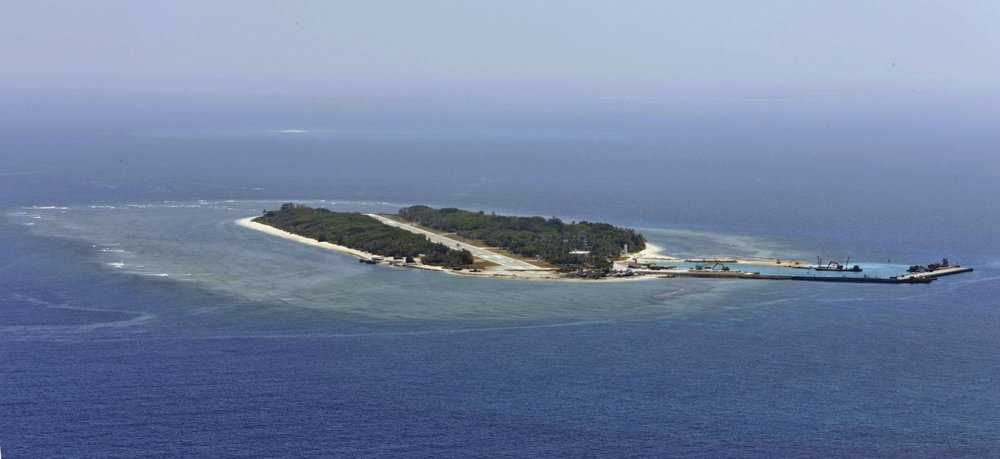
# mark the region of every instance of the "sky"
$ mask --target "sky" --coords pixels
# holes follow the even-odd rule
[[[712,97],[797,97],[801,95],[927,93],[991,98],[1000,95],[1000,2],[994,1],[615,1],[477,1],[473,0],[379,1],[82,1],[2,0],[0,4],[0,90],[16,92],[67,90],[116,92],[289,94],[326,96],[501,97],[538,97],[548,95],[603,98]]]

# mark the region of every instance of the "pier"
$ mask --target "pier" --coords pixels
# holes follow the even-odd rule
[[[774,280],[849,283],[905,284],[927,284],[935,280],[937,276],[903,276],[884,278],[877,277],[825,276],[810,276],[788,275],[762,274],[754,272],[745,272],[733,271],[725,272],[703,271],[675,271],[663,274],[662,271],[654,273],[663,277],[679,277],[725,279]]]
[[[934,279],[945,276],[968,272],[972,272],[974,268],[968,267],[955,266],[953,267],[944,268],[931,271],[923,272],[900,276],[900,278],[907,279],[924,279],[929,278]]]
[[[691,278],[766,280],[846,283],[899,284],[928,284],[940,277],[968,272],[972,272],[974,268],[954,266],[925,272],[888,277],[803,275],[771,274],[762,274],[758,272],[711,270],[700,270],[678,269],[671,267],[667,267],[656,269],[639,269],[634,272],[640,275],[649,275],[664,278],[686,277]]]

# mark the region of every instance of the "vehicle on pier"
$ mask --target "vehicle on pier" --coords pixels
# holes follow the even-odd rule
[[[863,270],[856,264],[849,268],[845,265],[849,264],[850,258],[849,256],[844,265],[836,261],[830,261],[823,267],[821,260],[818,256],[817,258],[817,265],[813,268],[817,271],[825,271],[848,272],[862,272]]]

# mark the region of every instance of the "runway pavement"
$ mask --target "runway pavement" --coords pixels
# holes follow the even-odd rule
[[[365,214],[376,219],[385,224],[403,229],[418,234],[426,235],[433,242],[440,243],[452,248],[465,249],[472,253],[475,257],[495,263],[507,269],[518,270],[536,270],[543,271],[552,269],[539,267],[526,262],[509,257],[490,250],[486,248],[478,247],[456,240],[446,236],[434,233],[418,227],[391,219],[375,214]]]

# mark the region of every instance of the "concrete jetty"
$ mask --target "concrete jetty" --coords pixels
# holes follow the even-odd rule
[[[930,278],[934,279],[945,276],[968,272],[972,272],[974,268],[968,267],[955,266],[951,267],[943,268],[931,271],[916,273],[900,276],[901,279],[921,279]]]
[[[928,284],[940,277],[974,271],[971,267],[957,267],[944,268],[926,272],[889,277],[804,275],[764,274],[757,272],[710,270],[695,270],[668,268],[660,269],[639,269],[633,270],[637,274],[668,278],[684,277],[691,278],[727,279],[770,280],[795,281],[849,283],[902,284]]]
[[[680,277],[726,279],[774,280],[824,282],[847,283],[907,284],[926,284],[936,280],[936,277],[926,276],[921,277],[905,276],[892,277],[888,278],[845,276],[840,277],[834,276],[807,276],[762,274],[754,272],[747,272],[731,271],[727,272],[707,271],[673,271],[666,273],[661,271],[654,273],[662,277]]]

